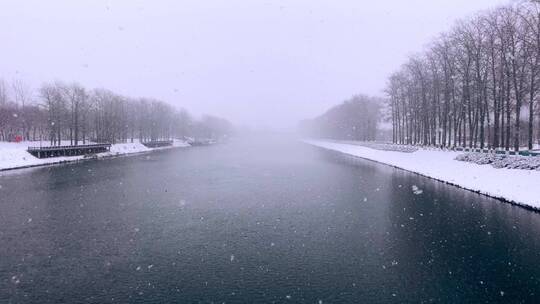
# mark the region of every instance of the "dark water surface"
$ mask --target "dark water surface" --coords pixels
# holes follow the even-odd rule
[[[174,150],[138,156],[3,173],[0,178],[0,303],[372,303],[540,303],[540,215],[399,170],[365,161],[353,166],[339,161],[323,152],[296,142],[286,140],[279,142],[236,141],[224,145]],[[416,186],[424,192],[414,195],[412,186]]]

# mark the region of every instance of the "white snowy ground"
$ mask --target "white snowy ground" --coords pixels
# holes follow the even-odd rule
[[[421,149],[412,153],[376,150],[362,146],[318,140],[304,140],[311,145],[379,162],[410,171],[480,193],[537,209],[540,209],[540,171],[509,169],[497,169],[490,166],[458,161],[454,159],[461,152],[453,152]]]
[[[59,163],[76,161],[84,159],[84,156],[61,157],[48,158],[40,159],[33,156],[26,151],[29,146],[39,146],[39,142],[26,142],[14,143],[0,142],[0,170],[30,167],[35,166]],[[172,147],[152,148],[148,148],[140,143],[137,139],[132,143],[125,143],[113,144],[111,147],[110,152],[96,154],[98,158],[117,156],[140,153],[148,152],[156,150],[185,147],[189,147],[189,144],[180,140],[174,140]],[[61,143],[69,146],[69,141],[63,142]],[[42,145],[49,145],[45,141]]]

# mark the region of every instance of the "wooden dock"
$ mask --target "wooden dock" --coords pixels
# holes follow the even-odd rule
[[[195,139],[187,142],[193,146],[205,146],[210,145],[216,143],[214,140],[208,139]]]
[[[44,158],[68,156],[76,156],[93,154],[106,152],[110,151],[111,144],[90,144],[88,145],[80,145],[58,146],[34,147],[28,147],[27,151],[34,156],[38,158]]]
[[[152,140],[154,141],[141,142],[143,145],[149,148],[165,147],[174,145],[172,140]]]

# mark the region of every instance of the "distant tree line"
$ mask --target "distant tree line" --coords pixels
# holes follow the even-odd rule
[[[393,139],[394,143],[445,146],[464,146],[486,148],[518,149],[525,145],[532,149],[535,139],[540,139],[540,119],[535,120],[540,114],[539,92],[540,86],[540,4],[536,1],[516,3],[482,13],[465,21],[458,22],[450,31],[442,34],[432,42],[424,53],[411,57],[400,70],[390,77],[387,89],[391,111],[391,120],[393,128]]]
[[[339,105],[333,107],[319,117],[309,120],[305,120],[300,123],[300,128],[303,134],[311,137],[324,138],[343,140],[351,140],[370,141],[376,139],[379,121],[381,116],[381,107],[383,104],[383,100],[379,98],[362,95],[357,95]]]
[[[144,141],[189,137],[219,138],[231,134],[233,127],[227,120],[212,116],[205,116],[197,121],[184,109],[178,109],[165,102],[150,98],[134,98],[126,97],[105,89],[97,89],[89,90],[78,84],[58,82],[43,84],[37,91],[33,90],[23,81],[14,81],[10,85],[0,78],[0,141],[12,141],[18,138],[24,140],[46,140],[52,145],[58,145],[63,141],[67,140],[72,144],[86,143],[88,141],[103,143],[127,142],[136,139]]]

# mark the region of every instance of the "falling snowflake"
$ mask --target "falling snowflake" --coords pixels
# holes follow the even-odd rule
[[[423,190],[422,190],[415,185],[413,185],[412,188],[412,190],[415,195],[419,195],[423,193]]]

